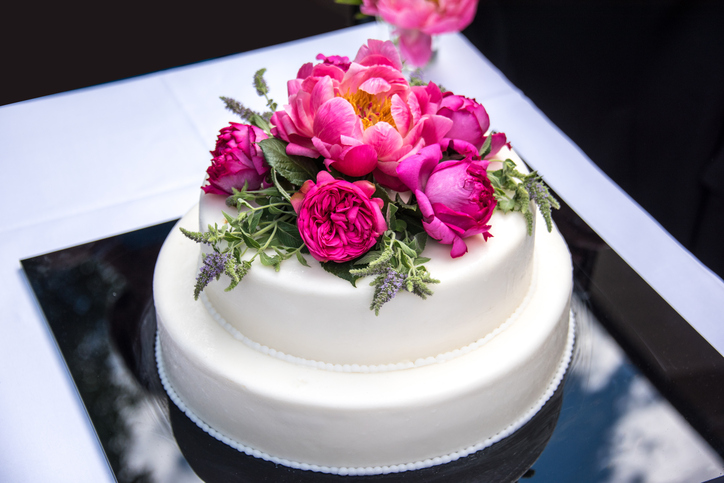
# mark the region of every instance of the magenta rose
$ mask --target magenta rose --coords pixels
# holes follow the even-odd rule
[[[449,145],[460,153],[465,154],[479,151],[487,138],[486,134],[490,126],[489,117],[484,107],[476,101],[463,96],[453,94],[448,92],[444,96],[437,114],[451,119],[453,123],[441,144],[445,147]],[[491,149],[488,157],[496,154],[505,145],[507,140],[504,133],[494,133],[492,138]],[[468,147],[465,143],[472,145],[475,149]]]
[[[209,184],[202,187],[205,193],[228,195],[234,194],[231,188],[242,189],[246,183],[249,190],[259,189],[262,185],[266,176],[270,169],[257,142],[267,138],[264,131],[254,126],[231,122],[229,126],[222,128],[217,138],[216,147],[211,153],[213,157],[211,166],[207,170]]]
[[[336,179],[325,170],[318,173],[316,183],[310,179],[304,183],[299,191],[292,196],[291,201],[298,216],[297,225],[302,238],[313,257],[320,262],[343,262],[356,258],[370,250],[375,244],[378,238],[388,228],[381,212],[383,201],[378,198],[370,198],[376,190],[374,184],[367,181],[350,182]]]
[[[424,148],[418,153],[402,161],[397,168],[399,179],[413,191],[423,215],[423,227],[430,236],[444,244],[452,244],[451,255],[454,259],[465,254],[468,249],[463,239],[481,233],[486,240],[492,236],[488,231],[491,227],[487,224],[496,205],[493,188],[485,172],[489,162],[468,156],[464,159],[441,162],[442,152],[439,145],[432,145]]]

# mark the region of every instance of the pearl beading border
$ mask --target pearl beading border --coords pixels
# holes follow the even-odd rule
[[[324,466],[299,462],[277,457],[255,449],[230,438],[211,427],[194,414],[192,410],[186,406],[171,385],[164,369],[159,335],[157,330],[155,346],[155,354],[159,376],[163,386],[169,397],[178,408],[201,429],[214,438],[243,453],[266,461],[301,470],[333,474],[344,476],[364,476],[404,472],[426,468],[452,462],[484,449],[509,436],[519,429],[537,414],[553,395],[562,381],[571,363],[575,339],[575,330],[576,326],[574,312],[570,310],[568,334],[564,353],[554,377],[547,387],[544,393],[533,406],[523,416],[495,435],[483,441],[455,452],[437,457],[409,463],[393,465],[360,467],[346,467]]]

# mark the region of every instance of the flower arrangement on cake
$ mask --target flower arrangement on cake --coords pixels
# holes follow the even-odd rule
[[[504,133],[489,133],[489,117],[484,107],[473,99],[447,91],[434,83],[404,77],[399,53],[391,41],[369,40],[351,62],[348,57],[317,55],[318,64],[305,63],[288,83],[289,99],[282,111],[270,97],[263,70],[258,71],[253,79],[257,93],[266,99],[269,112],[257,113],[234,99],[222,97],[228,109],[239,115],[245,123],[231,123],[219,132],[204,192],[227,196],[227,206],[238,208],[238,215],[223,214],[227,222],[199,233],[181,229],[189,239],[212,246],[212,253],[205,254],[195,288],[196,298],[210,281],[225,273],[232,280],[227,290],[237,287],[257,259],[263,265],[279,270],[282,262],[291,258],[308,267],[307,253],[320,263],[325,270],[354,284],[361,278],[373,276],[374,296],[370,307],[376,313],[402,289],[424,298],[434,293],[429,286],[438,282],[425,266],[424,248],[429,237],[451,247],[450,257],[463,257],[467,250],[465,239],[479,234],[487,240],[496,234],[489,222],[494,210],[519,212],[527,218],[529,234],[532,228],[534,204],[538,206],[551,231],[551,209],[559,207],[536,171],[524,175],[510,158],[493,163],[501,149],[511,146]]]

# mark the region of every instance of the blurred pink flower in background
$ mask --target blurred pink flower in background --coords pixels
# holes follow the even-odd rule
[[[394,35],[399,36],[399,47],[404,59],[415,66],[422,67],[428,63],[432,55],[432,36],[438,34],[461,31],[471,23],[475,16],[477,8],[478,0],[364,0],[360,11],[367,15],[376,16],[395,27]]]

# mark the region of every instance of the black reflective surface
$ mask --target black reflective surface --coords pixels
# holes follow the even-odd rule
[[[722,454],[723,388],[722,358],[683,321],[574,214],[564,207],[555,219],[570,245],[576,269],[574,307],[578,323],[576,352],[564,385],[529,425],[490,448],[450,464],[414,472],[354,479],[372,481],[521,481],[544,482],[621,482],[706,481],[724,474]],[[335,481],[341,477],[292,470],[243,455],[204,434],[168,400],[158,380],[152,348],[155,332],[151,282],[155,259],[172,223],[168,223],[23,261],[24,268],[102,444],[117,480],[123,482],[164,482],[205,481]]]

